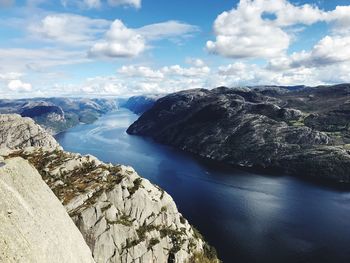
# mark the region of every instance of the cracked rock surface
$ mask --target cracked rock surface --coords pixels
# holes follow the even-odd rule
[[[27,148],[27,149],[10,153],[6,158],[10,158],[19,156],[29,161],[39,172],[45,181],[62,203],[84,237],[93,254],[94,259],[99,262],[191,262],[194,256],[207,254],[208,262],[217,262],[213,252],[200,235],[178,211],[174,201],[166,192],[142,178],[130,167],[119,165],[114,165],[102,163],[94,157],[64,152],[60,149],[40,148]]]
[[[13,188],[8,191],[1,189],[0,212],[2,218],[6,217],[6,222],[10,225],[20,225],[27,236],[12,239],[11,227],[4,224],[0,225],[0,240],[11,243],[12,251],[0,245],[2,255],[6,260],[13,255],[14,262],[93,262],[90,252],[96,262],[129,263],[133,262],[144,263],[214,263],[219,262],[215,250],[208,245],[200,234],[179,212],[172,198],[162,189],[139,176],[130,166],[106,164],[89,155],[85,156],[63,151],[56,141],[31,120],[17,115],[0,115],[3,124],[0,128],[0,178],[7,169],[19,170],[22,180],[14,173],[8,173],[17,180],[24,195],[19,200],[17,194],[11,195]],[[7,217],[14,209],[8,209],[8,202],[19,202],[15,207],[16,220]],[[65,220],[55,213],[68,213],[71,219],[66,215]],[[26,204],[34,199],[31,212]],[[45,252],[38,256],[38,252],[45,248]],[[22,252],[16,251],[22,247],[26,247]],[[66,251],[66,255],[60,255],[61,251]],[[62,230],[62,236],[56,237]],[[45,240],[36,239],[36,235]],[[40,261],[32,261],[37,257]],[[51,203],[56,205],[48,208]]]
[[[60,263],[66,263],[95,262],[92,257],[91,253],[82,236],[74,224],[64,208],[49,188],[43,181],[37,171],[24,159],[18,157],[4,160],[0,160],[3,165],[0,166],[0,254],[0,262],[47,263],[47,262]]]
[[[30,118],[24,118],[19,115],[15,114],[0,114],[0,148],[19,149],[31,146],[41,147],[40,146],[56,147],[59,145],[54,138],[38,125]]]

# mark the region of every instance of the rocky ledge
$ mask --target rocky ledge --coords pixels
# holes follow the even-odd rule
[[[245,88],[239,88],[233,89],[222,87],[211,90],[200,89],[184,91],[172,94],[158,100],[152,108],[146,112],[133,124],[126,130],[130,134],[149,136],[159,142],[174,146],[207,158],[237,166],[264,169],[268,171],[275,170],[286,173],[330,180],[337,182],[343,182],[350,183],[350,154],[348,141],[350,111],[341,110],[342,123],[331,113],[332,118],[328,119],[327,127],[332,123],[339,124],[332,126],[343,130],[328,132],[327,128],[321,129],[314,128],[322,122],[314,116],[327,116],[327,107],[333,112],[340,112],[338,108],[334,109],[334,103],[338,101],[337,107],[344,109],[350,105],[348,99],[350,87],[346,86],[333,87],[332,98],[325,102],[330,95],[324,94],[330,90],[326,87],[298,92],[282,93],[266,89],[256,90]]]

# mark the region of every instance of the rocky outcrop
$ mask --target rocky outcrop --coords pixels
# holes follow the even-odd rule
[[[9,158],[5,160],[0,157],[0,249],[0,262],[27,262],[38,263],[55,262],[60,263],[64,262],[68,263],[95,262],[92,257],[91,253],[82,236],[74,224],[64,208],[49,188],[42,180],[39,174],[28,162],[21,158]]]
[[[15,114],[4,114],[0,116],[0,148],[19,149],[31,146],[38,146],[56,147],[59,145],[54,138],[38,125],[30,118],[23,118],[19,115]]]
[[[28,160],[32,165],[38,169],[44,180],[63,204],[71,217],[83,235],[92,252],[96,262],[175,262],[197,262],[195,258],[201,258],[211,262],[217,262],[215,251],[208,246],[200,235],[178,211],[174,201],[166,192],[142,178],[130,167],[102,163],[92,156],[84,156],[65,152],[59,149],[37,148],[27,148],[26,150],[12,152],[7,158],[20,157]]]
[[[262,92],[245,88],[235,89],[222,87],[212,90],[192,90],[175,93],[158,100],[152,108],[141,116],[127,131],[130,134],[150,136],[159,142],[171,145],[204,157],[238,166],[271,169],[293,174],[313,177],[330,179],[339,182],[350,182],[350,154],[344,145],[338,145],[333,135],[323,130],[314,129],[318,122],[314,119],[314,126],[306,126],[305,121],[310,118],[310,113],[305,111],[305,107],[291,107],[302,103],[289,93],[276,93],[276,96],[266,95],[266,88]],[[341,126],[347,128],[345,113],[343,111]],[[347,94],[342,87],[340,99]],[[299,91],[307,94],[308,90]]]

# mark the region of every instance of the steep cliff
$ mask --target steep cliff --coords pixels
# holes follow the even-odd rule
[[[347,143],[347,136],[349,129],[350,111],[340,111],[339,108],[348,105],[348,95],[350,90],[348,86],[333,87],[334,93],[328,96],[324,94],[328,90],[324,87],[322,95],[317,95],[318,88],[311,92],[307,90],[293,93],[282,93],[265,89],[261,91],[243,88],[237,89],[231,89],[223,87],[211,90],[191,90],[175,93],[158,100],[152,108],[146,112],[133,124],[128,128],[127,133],[149,136],[159,142],[171,145],[207,158],[243,167],[267,168],[297,175],[304,175],[317,178],[324,178],[338,182],[345,182],[350,183],[350,155]],[[323,122],[320,116],[324,116],[330,123],[338,123],[336,133],[331,133],[319,123]],[[333,119],[326,117],[330,114],[326,109],[335,111],[338,115],[332,113]],[[339,94],[335,100],[334,94]],[[317,124],[322,127],[316,129]],[[314,101],[309,100],[310,95]],[[333,105],[336,101],[340,104]]]
[[[27,160],[38,169],[44,180],[63,204],[71,217],[83,235],[92,252],[96,262],[158,262],[194,262],[195,257],[202,257],[211,262],[217,262],[215,252],[212,248],[205,243],[200,235],[178,211],[174,201],[166,192],[142,178],[130,167],[102,163],[92,156],[84,156],[65,152],[59,149],[37,148],[28,148],[24,150],[12,152],[8,157],[19,156]]]
[[[130,167],[102,163],[94,157],[65,152],[50,135],[46,133],[31,120],[18,116],[0,115],[0,118],[7,120],[6,124],[8,128],[0,130],[0,138],[6,138],[0,145],[0,155],[6,160],[0,162],[0,167],[9,168],[8,163],[13,162],[13,168],[20,170],[23,177],[32,173],[38,175],[33,166],[64,206],[83,236],[86,243],[90,248],[95,262],[129,262],[152,263],[175,262],[179,263],[204,262],[219,262],[216,257],[215,250],[208,245],[199,234],[178,211],[173,199],[163,190],[137,175],[135,171]],[[24,204],[31,194],[35,198],[37,194],[41,195],[39,190],[34,187],[32,192],[28,188],[28,193],[22,199]],[[14,247],[21,241],[5,235],[6,240],[12,240]],[[37,250],[28,250],[26,257],[35,257]],[[11,250],[5,255],[17,257],[17,251]],[[34,231],[44,222],[40,220],[34,230],[28,225],[29,231]],[[6,204],[0,203],[1,211],[6,211]],[[55,236],[51,232],[46,231],[49,240]],[[15,137],[7,133],[14,131],[18,132]],[[28,246],[37,241],[28,239]],[[78,246],[84,247],[84,241],[80,242]],[[17,196],[8,196],[8,201]],[[9,218],[9,224],[16,222]],[[86,258],[83,262],[89,262],[90,258]],[[64,258],[56,257],[66,263]],[[52,244],[60,245],[58,241]],[[32,166],[27,163],[23,159],[27,160]],[[39,137],[37,130],[41,132]],[[33,212],[33,220],[36,220]],[[37,132],[26,132],[33,130]],[[1,194],[6,194],[1,190]],[[45,215],[42,220],[46,220]]]
[[[49,188],[42,180],[38,172],[26,161],[21,158],[12,158],[4,160],[0,157],[0,249],[0,262],[32,262],[38,263],[55,262],[59,263],[64,262],[69,263],[94,262],[91,253],[82,236],[61,204]]]

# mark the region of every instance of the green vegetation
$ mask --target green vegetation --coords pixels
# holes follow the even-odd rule
[[[299,127],[305,126],[305,120],[307,117],[307,115],[305,115],[301,117],[297,120],[292,120],[288,121],[288,125],[290,126]]]
[[[194,233],[194,237],[197,239],[199,239],[204,240],[203,236],[201,234],[195,227],[191,225],[192,229]]]
[[[142,184],[142,179],[140,178],[138,178],[134,180],[133,183],[134,184],[133,187],[128,187],[128,191],[129,191],[131,197],[139,188],[140,188]]]
[[[216,258],[212,259],[207,257],[204,252],[196,252],[198,253],[194,253],[194,254],[187,263],[219,263],[220,261]]]
[[[115,221],[111,221],[107,220],[107,223],[110,224],[120,224],[125,226],[130,227],[132,226],[134,221],[135,221],[135,219],[131,219],[130,216],[123,214]]]
[[[152,247],[158,244],[159,242],[160,244],[160,240],[156,238],[151,238],[149,242],[148,249],[148,250],[152,249]]]

